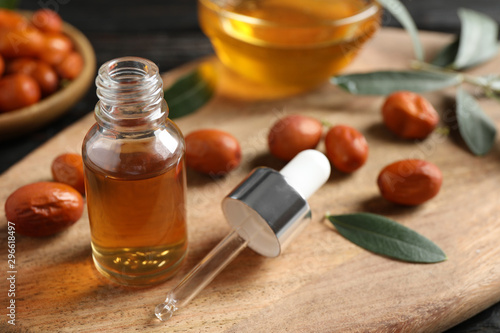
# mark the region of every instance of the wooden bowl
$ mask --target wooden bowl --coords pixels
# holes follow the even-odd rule
[[[95,76],[96,62],[94,51],[89,41],[79,30],[67,23],[63,23],[63,32],[73,41],[75,49],[82,55],[84,62],[84,67],[78,77],[69,83],[66,87],[30,106],[4,113],[0,113],[0,141],[16,137],[35,130],[56,119],[78,102],[88,90]]]

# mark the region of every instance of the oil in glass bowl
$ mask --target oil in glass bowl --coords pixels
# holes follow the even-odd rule
[[[200,24],[204,32],[210,39],[217,55],[223,64],[246,78],[269,86],[294,87],[300,90],[307,90],[324,82],[332,75],[337,73],[350,63],[366,41],[371,38],[380,25],[380,8],[374,1],[358,0],[252,0],[248,1],[228,0],[199,0],[199,16]]]

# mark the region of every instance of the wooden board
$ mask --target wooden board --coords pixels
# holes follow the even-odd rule
[[[460,322],[500,300],[500,194],[500,149],[497,141],[491,153],[481,158],[472,156],[456,138],[436,133],[423,142],[406,142],[398,140],[382,126],[380,112],[382,97],[352,96],[328,84],[310,93],[275,100],[232,98],[223,92],[198,112],[176,121],[184,133],[203,127],[213,127],[232,132],[240,141],[244,156],[242,165],[228,176],[215,181],[192,172],[188,173],[188,217],[190,249],[186,263],[176,277],[158,286],[144,289],[132,289],[113,285],[99,275],[92,264],[87,214],[66,232],[41,240],[16,235],[16,280],[15,286],[16,326],[7,325],[8,284],[5,278],[0,279],[2,314],[0,331],[47,331],[123,332],[127,331],[178,332],[439,332]],[[294,113],[307,114],[334,124],[350,124],[365,134],[370,146],[370,156],[364,168],[349,176],[335,171],[328,183],[309,199],[313,214],[312,223],[279,258],[271,259],[263,258],[247,249],[195,299],[166,323],[158,322],[153,313],[156,304],[162,302],[166,294],[229,230],[219,207],[221,199],[255,166],[264,165],[279,169],[284,165],[267,153],[266,138],[269,127],[278,117]],[[446,262],[426,265],[403,263],[372,254],[343,239],[322,217],[326,211],[337,213],[364,211],[379,213],[395,219],[433,240],[446,252],[449,258]],[[407,157],[421,157],[438,165],[444,173],[444,184],[438,196],[426,204],[411,209],[388,203],[379,196],[375,180],[382,167],[391,162]],[[69,151],[79,152],[82,139],[94,118],[90,115],[69,128],[0,176],[0,243],[3,277],[7,270],[7,228],[2,205],[8,195],[19,186],[32,182],[50,179],[50,163],[56,155]],[[412,55],[409,37],[400,30],[384,29],[362,51],[348,72],[381,69],[406,68]],[[423,32],[421,36],[429,55],[450,40],[451,36]],[[451,92],[427,95],[447,120],[453,117],[448,100]],[[481,104],[489,115],[500,125],[500,109],[495,102],[486,101]],[[500,67],[498,59],[477,69],[477,73],[489,73]],[[177,70],[164,77],[169,83],[184,70]],[[251,92],[253,87],[242,87],[242,92]]]

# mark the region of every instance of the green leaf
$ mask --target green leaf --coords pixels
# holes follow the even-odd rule
[[[18,0],[0,0],[0,8],[13,9],[17,8],[18,2]]]
[[[498,24],[488,16],[472,10],[461,8],[457,11],[461,21],[461,32],[459,46],[456,58],[453,64],[453,68],[457,69],[461,69],[477,65],[494,57],[498,52],[498,45],[497,41],[498,33]]]
[[[377,0],[383,7],[391,13],[408,32],[412,40],[413,45],[415,54],[417,60],[424,61],[424,53],[423,48],[418,36],[418,31],[416,26],[411,16],[405,6],[398,0]]]
[[[164,97],[169,107],[169,118],[173,119],[187,115],[199,109],[211,99],[214,93],[214,85],[209,75],[207,75],[206,67],[202,68],[203,65],[177,80],[174,84],[164,91]]]
[[[496,133],[495,123],[485,114],[475,99],[471,95],[461,88],[457,89],[457,105],[456,112],[459,131],[469,149],[476,155],[484,155],[491,149],[495,141]]]
[[[390,219],[379,215],[368,213],[359,213],[355,214],[351,214],[332,216],[326,216],[336,228],[342,236],[361,247],[375,253],[405,261],[420,263],[433,263],[443,261],[447,259],[446,255],[438,246],[428,239],[414,231]]]
[[[431,64],[436,66],[443,67],[447,67],[453,64],[456,58],[458,52],[459,44],[459,39],[457,38],[451,43],[444,47],[436,56],[432,61]]]
[[[459,74],[437,73],[417,71],[381,71],[376,72],[335,76],[331,78],[331,83],[338,85],[345,90],[354,94],[382,95],[386,95],[396,91],[406,90],[416,92],[421,92],[432,91],[459,84],[462,79]]]

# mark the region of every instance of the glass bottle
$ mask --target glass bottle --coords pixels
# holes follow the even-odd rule
[[[86,135],[82,149],[84,163],[86,192],[91,234],[93,260],[98,271],[113,281],[127,285],[148,285],[160,282],[172,276],[181,265],[187,251],[187,238],[185,204],[185,191],[186,185],[184,160],[185,144],[181,132],[168,117],[168,108],[163,96],[163,88],[157,65],[148,60],[135,57],[126,57],[111,60],[100,67],[96,81],[98,101],[95,110],[96,122]]]

